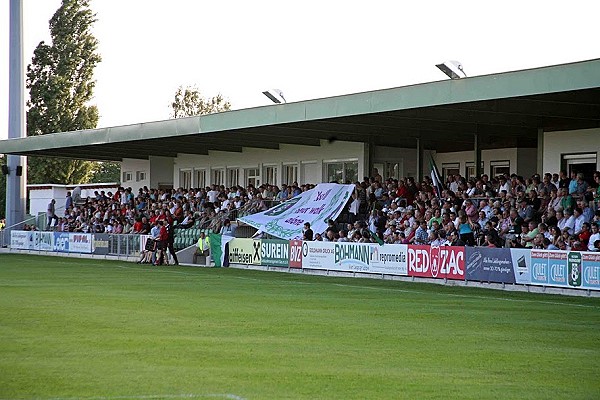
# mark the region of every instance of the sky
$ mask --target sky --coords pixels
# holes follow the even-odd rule
[[[600,58],[597,24],[600,8],[599,0],[517,0],[491,1],[435,0],[403,1],[305,0],[301,1],[243,0],[91,0],[90,4],[98,19],[93,28],[103,61],[95,69],[96,89],[92,103],[98,106],[100,114],[99,128],[168,119],[170,103],[178,86],[196,85],[207,98],[221,92],[238,109],[272,104],[261,92],[274,87],[282,90],[288,102],[298,101],[441,80],[447,77],[434,65],[447,60],[459,60],[468,76],[474,76]],[[24,65],[29,64],[35,48],[40,41],[50,41],[48,21],[61,4],[61,0],[23,0],[24,18]],[[8,137],[8,70],[9,0],[0,3],[0,140]]]

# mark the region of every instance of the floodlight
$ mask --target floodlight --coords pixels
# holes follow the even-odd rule
[[[266,91],[262,92],[268,98],[275,103],[279,104],[282,103],[286,103],[286,101],[283,94],[281,90],[277,89],[271,89]]]
[[[457,61],[448,61],[435,65],[439,69],[452,79],[458,79],[467,77],[464,71],[461,63]]]

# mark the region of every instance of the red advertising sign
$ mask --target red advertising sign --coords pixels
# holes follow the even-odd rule
[[[445,246],[441,247],[421,245],[408,245],[408,275],[411,276],[432,278],[465,280],[465,255],[464,247],[452,246]]]
[[[302,268],[302,240],[291,240],[290,243],[289,266],[291,268]]]

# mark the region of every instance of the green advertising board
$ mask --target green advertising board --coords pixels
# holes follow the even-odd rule
[[[261,255],[262,265],[268,266],[289,267],[289,241],[277,239],[261,239]]]

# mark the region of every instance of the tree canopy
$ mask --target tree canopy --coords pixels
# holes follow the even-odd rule
[[[93,78],[94,67],[102,60],[97,50],[98,42],[90,30],[97,18],[89,6],[89,0],[63,0],[61,5],[49,22],[51,45],[41,41],[35,50],[32,62],[27,68],[26,86],[29,91],[27,118],[27,136],[96,128],[99,117],[96,105],[89,105],[96,82]],[[66,184],[83,183],[90,179],[93,163],[81,160],[69,160],[39,157],[29,157],[28,166],[29,183],[59,183]]]
[[[186,86],[188,87],[179,86],[174,96],[174,100],[170,105],[172,110],[171,117],[174,118],[178,118],[215,113],[231,110],[231,103],[220,94],[217,95],[210,98],[204,98],[196,86]]]

